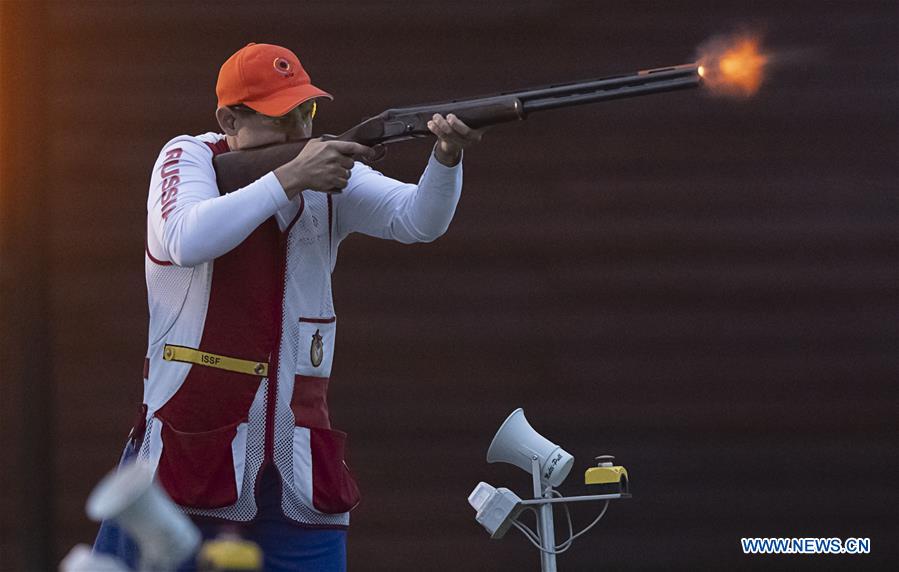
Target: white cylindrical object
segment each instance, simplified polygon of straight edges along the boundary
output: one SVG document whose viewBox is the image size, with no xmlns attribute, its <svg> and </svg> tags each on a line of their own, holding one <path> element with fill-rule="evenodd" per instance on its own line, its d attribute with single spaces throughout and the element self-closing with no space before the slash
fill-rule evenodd
<svg viewBox="0 0 899 572">
<path fill-rule="evenodd" d="M 86 508 L 88 516 L 95 521 L 115 519 L 137 543 L 140 549 L 142 570 L 174 570 L 182 562 L 196 552 L 201 540 L 200 532 L 153 480 L 154 472 L 147 464 L 134 462 L 106 476 L 95 488 L 88 499 Z"/>
</svg>

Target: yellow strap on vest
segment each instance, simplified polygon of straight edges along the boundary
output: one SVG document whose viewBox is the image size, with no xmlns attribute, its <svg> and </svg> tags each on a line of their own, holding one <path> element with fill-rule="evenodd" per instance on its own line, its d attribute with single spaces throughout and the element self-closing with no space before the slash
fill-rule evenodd
<svg viewBox="0 0 899 572">
<path fill-rule="evenodd" d="M 258 362 L 219 355 L 191 348 L 166 344 L 164 348 L 163 359 L 167 361 L 175 361 L 189 363 L 257 376 L 268 377 L 268 364 L 264 362 Z"/>
</svg>

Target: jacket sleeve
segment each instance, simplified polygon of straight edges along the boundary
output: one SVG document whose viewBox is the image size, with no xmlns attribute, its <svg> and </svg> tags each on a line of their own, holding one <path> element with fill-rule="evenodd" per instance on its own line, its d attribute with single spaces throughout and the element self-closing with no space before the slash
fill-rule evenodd
<svg viewBox="0 0 899 572">
<path fill-rule="evenodd" d="M 188 137 L 174 139 L 162 151 L 155 165 L 151 179 L 148 201 L 148 249 L 154 258 L 181 266 L 194 266 L 211 260 L 228 252 L 238 245 L 265 220 L 290 203 L 277 178 L 271 172 L 245 187 L 220 197 L 211 160 L 212 152 L 202 141 Z"/>
<path fill-rule="evenodd" d="M 462 182 L 462 162 L 453 167 L 447 167 L 438 162 L 432 152 L 428 163 L 417 185 L 404 183 L 385 176 L 358 161 L 354 166 L 347 186 L 341 194 L 334 195 L 335 213 L 335 227 L 339 240 L 356 231 L 374 237 L 396 240 L 403 243 L 430 242 L 441 236 L 448 228 L 461 194 Z"/>
</svg>

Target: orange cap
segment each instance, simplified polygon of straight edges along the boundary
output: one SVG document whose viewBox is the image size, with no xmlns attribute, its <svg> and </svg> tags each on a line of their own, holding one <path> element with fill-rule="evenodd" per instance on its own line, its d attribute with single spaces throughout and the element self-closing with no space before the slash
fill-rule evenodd
<svg viewBox="0 0 899 572">
<path fill-rule="evenodd" d="M 294 53 L 287 49 L 276 45 L 250 43 L 230 57 L 221 67 L 216 87 L 219 107 L 239 104 L 243 104 L 262 114 L 275 117 L 285 114 L 308 99 L 319 97 L 333 98 L 330 94 L 312 85 L 309 76 Z"/>
</svg>

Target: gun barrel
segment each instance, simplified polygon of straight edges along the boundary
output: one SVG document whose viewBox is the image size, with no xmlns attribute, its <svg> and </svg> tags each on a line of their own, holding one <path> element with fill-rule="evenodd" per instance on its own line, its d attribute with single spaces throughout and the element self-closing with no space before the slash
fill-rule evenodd
<svg viewBox="0 0 899 572">
<path fill-rule="evenodd" d="M 703 83 L 698 64 L 685 64 L 683 65 L 639 71 L 634 73 L 591 80 L 556 85 L 507 94 L 520 98 L 525 116 L 532 112 L 623 98 L 697 87 Z"/>
<path fill-rule="evenodd" d="M 697 87 L 703 83 L 698 64 L 684 64 L 589 80 L 570 82 L 535 88 L 505 92 L 488 96 L 462 99 L 391 109 L 358 125 L 340 135 L 339 139 L 356 141 L 364 144 L 387 143 L 428 136 L 427 122 L 435 112 L 445 115 L 452 113 L 471 127 L 477 128 L 524 119 L 533 112 Z"/>
</svg>

